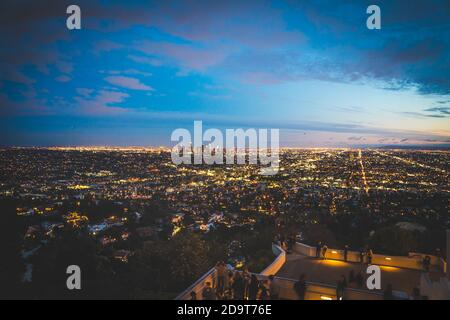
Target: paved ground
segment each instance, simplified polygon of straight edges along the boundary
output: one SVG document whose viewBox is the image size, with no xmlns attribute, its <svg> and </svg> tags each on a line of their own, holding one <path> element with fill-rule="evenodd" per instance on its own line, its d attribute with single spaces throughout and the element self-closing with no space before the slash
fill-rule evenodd
<svg viewBox="0 0 450 320">
<path fill-rule="evenodd" d="M 331 285 L 335 285 L 342 275 L 346 276 L 348 282 L 350 269 L 354 271 L 356 275 L 360 271 L 363 275 L 365 285 L 367 276 L 365 271 L 367 267 L 357 263 L 350 263 L 334 260 L 325 260 L 307 257 L 296 254 L 288 254 L 286 263 L 277 274 L 277 276 L 294 279 L 298 279 L 301 274 L 305 272 L 307 281 L 318 282 Z M 408 294 L 412 293 L 414 287 L 419 287 L 421 271 L 381 266 L 381 284 L 383 290 L 390 282 L 395 290 L 402 291 Z M 439 278 L 439 273 L 430 273 L 432 278 Z M 349 287 L 358 288 L 357 284 L 349 284 Z"/>
</svg>

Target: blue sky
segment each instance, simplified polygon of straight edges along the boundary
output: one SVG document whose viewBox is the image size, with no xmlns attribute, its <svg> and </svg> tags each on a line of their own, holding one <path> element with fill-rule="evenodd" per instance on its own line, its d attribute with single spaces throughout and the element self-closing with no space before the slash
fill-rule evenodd
<svg viewBox="0 0 450 320">
<path fill-rule="evenodd" d="M 1 145 L 170 145 L 170 133 L 178 127 L 192 128 L 194 120 L 202 120 L 205 127 L 232 128 L 281 128 L 281 145 L 303 147 L 340 147 L 366 145 L 450 144 L 450 3 L 446 1 L 377 1 L 382 13 L 382 30 L 366 29 L 366 9 L 373 1 L 133 1 L 6 1 L 0 4 L 0 104 Z M 78 3 L 82 12 L 82 30 L 71 30 L 65 28 L 66 6 Z"/>
</svg>

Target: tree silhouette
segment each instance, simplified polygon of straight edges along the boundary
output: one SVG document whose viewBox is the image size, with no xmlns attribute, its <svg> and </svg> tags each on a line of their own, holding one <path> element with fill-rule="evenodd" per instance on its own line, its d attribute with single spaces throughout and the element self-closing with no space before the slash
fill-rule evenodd
<svg viewBox="0 0 450 320">
<path fill-rule="evenodd" d="M 24 232 L 24 228 L 16 214 L 14 202 L 10 200 L 0 200 L 0 216 L 2 220 L 0 224 L 0 250 L 1 254 L 0 265 L 0 298 L 5 299 L 11 299 L 18 298 L 21 293 L 22 278 L 25 270 L 24 264 L 21 257 L 22 240 Z"/>
</svg>

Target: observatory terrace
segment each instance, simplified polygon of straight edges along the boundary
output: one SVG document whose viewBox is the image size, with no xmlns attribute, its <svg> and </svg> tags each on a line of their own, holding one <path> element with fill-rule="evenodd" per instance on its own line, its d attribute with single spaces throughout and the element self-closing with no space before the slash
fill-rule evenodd
<svg viewBox="0 0 450 320">
<path fill-rule="evenodd" d="M 348 281 L 351 270 L 356 275 L 360 272 L 363 278 L 362 285 L 358 285 L 356 281 L 348 283 L 343 296 L 343 300 L 384 300 L 384 290 L 390 285 L 392 286 L 394 299 L 406 300 L 411 298 L 414 288 L 419 288 L 422 296 L 437 299 L 448 298 L 448 288 L 440 288 L 438 284 L 448 286 L 445 276 L 447 269 L 447 264 L 444 259 L 431 256 L 430 270 L 426 273 L 423 269 L 423 259 L 425 255 L 418 253 L 411 253 L 407 256 L 390 256 L 379 254 L 373 254 L 372 264 L 380 266 L 381 272 L 381 290 L 368 290 L 366 286 L 367 274 L 366 275 L 367 263 L 360 263 L 359 252 L 349 251 L 345 262 L 343 250 L 328 249 L 325 257 L 316 258 L 316 248 L 297 242 L 289 255 L 279 244 L 272 244 L 272 250 L 276 257 L 274 261 L 256 277 L 267 287 L 269 275 L 275 275 L 274 284 L 279 292 L 279 299 L 290 300 L 300 299 L 294 289 L 294 285 L 303 273 L 306 277 L 306 300 L 337 300 L 336 289 L 338 280 L 344 275 Z M 217 270 L 213 268 L 178 296 L 176 300 L 190 300 L 192 291 L 196 293 L 197 299 L 202 299 L 202 292 L 208 282 L 212 284 L 213 289 L 217 286 Z"/>
</svg>

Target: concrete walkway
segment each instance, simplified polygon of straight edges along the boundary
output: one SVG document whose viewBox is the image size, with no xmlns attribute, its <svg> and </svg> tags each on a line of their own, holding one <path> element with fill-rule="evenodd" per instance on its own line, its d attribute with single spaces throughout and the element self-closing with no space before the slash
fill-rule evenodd
<svg viewBox="0 0 450 320">
<path fill-rule="evenodd" d="M 294 253 L 287 255 L 287 261 L 277 274 L 277 276 L 294 279 L 298 279 L 302 273 L 306 274 L 306 281 L 318 282 L 335 286 L 341 275 L 345 275 L 348 283 L 350 270 L 354 271 L 355 275 L 361 272 L 364 278 L 363 289 L 367 289 L 365 287 L 367 276 L 366 272 L 367 266 L 356 263 L 351 263 L 329 259 L 325 260 L 308 257 Z M 420 286 L 420 281 L 421 271 L 391 267 L 387 267 L 381 266 L 381 281 L 382 291 L 388 284 L 392 284 L 393 290 L 402 291 L 408 294 L 412 294 L 413 288 Z M 438 279 L 441 274 L 433 272 L 429 275 L 433 278 Z M 355 288 L 359 288 L 355 283 L 351 283 L 347 287 Z"/>
</svg>

